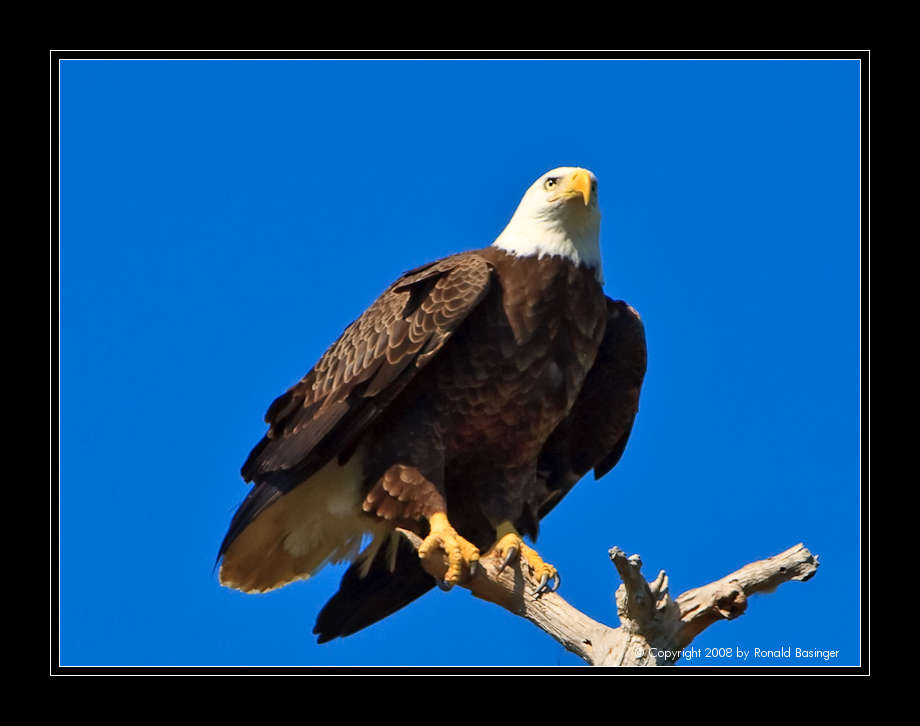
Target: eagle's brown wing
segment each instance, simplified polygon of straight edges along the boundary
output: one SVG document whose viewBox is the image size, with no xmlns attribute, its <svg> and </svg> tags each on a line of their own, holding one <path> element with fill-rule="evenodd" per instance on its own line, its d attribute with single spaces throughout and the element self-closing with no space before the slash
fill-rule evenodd
<svg viewBox="0 0 920 726">
<path fill-rule="evenodd" d="M 596 359 L 572 410 L 545 444 L 539 462 L 539 476 L 551 492 L 536 514 L 541 518 L 551 510 L 583 475 L 593 468 L 599 478 L 616 464 L 623 452 L 638 408 L 639 392 L 646 369 L 646 350 L 643 326 L 636 312 L 625 303 L 607 298 L 608 318 L 605 335 Z M 318 615 L 314 630 L 320 642 L 351 634 L 376 622 L 418 598 L 434 586 L 434 581 L 420 565 L 416 551 L 402 539 L 395 563 L 388 563 L 384 557 L 377 557 L 368 569 L 356 563 L 345 573 L 338 591 Z M 538 522 L 529 522 L 525 528 L 536 535 Z"/>
<path fill-rule="evenodd" d="M 572 409 L 544 446 L 538 464 L 538 474 L 549 490 L 549 495 L 537 512 L 541 520 L 589 470 L 594 469 L 595 478 L 600 478 L 615 466 L 624 451 L 638 408 L 640 390 L 646 370 L 646 347 L 644 327 L 637 312 L 625 302 L 607 299 L 608 317 L 606 330 L 594 364 Z"/>
<path fill-rule="evenodd" d="M 282 495 L 306 479 L 334 457 L 346 457 L 370 425 L 438 351 L 488 291 L 492 274 L 490 264 L 474 253 L 461 253 L 410 271 L 390 286 L 357 320 L 353 321 L 304 378 L 273 402 L 264 417 L 270 428 L 242 466 L 243 479 L 256 483 L 236 513 L 219 551 L 221 556 L 248 524 Z"/>
</svg>

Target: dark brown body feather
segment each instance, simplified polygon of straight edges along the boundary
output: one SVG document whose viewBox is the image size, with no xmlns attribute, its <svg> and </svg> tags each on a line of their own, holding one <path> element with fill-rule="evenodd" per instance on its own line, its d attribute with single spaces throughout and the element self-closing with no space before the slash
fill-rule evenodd
<svg viewBox="0 0 920 726">
<path fill-rule="evenodd" d="M 521 533 L 536 537 L 539 521 L 588 469 L 600 476 L 617 462 L 631 429 L 645 367 L 645 344 L 638 316 L 629 306 L 606 299 L 593 271 L 558 257 L 516 257 L 492 247 L 451 257 L 406 273 L 351 325 L 304 378 L 273 403 L 265 417 L 270 429 L 243 466 L 243 477 L 256 484 L 234 517 L 220 552 L 228 562 L 235 539 L 266 510 L 332 460 L 344 463 L 360 450 L 364 515 L 375 523 L 384 520 L 426 533 L 425 517 L 446 506 L 448 517 L 459 533 L 485 552 L 494 542 L 496 525 L 510 519 Z M 352 565 L 336 594 L 319 615 L 316 630 L 322 641 L 363 628 L 424 594 L 434 583 L 402 546 L 388 557 L 381 551 L 372 562 Z"/>
</svg>

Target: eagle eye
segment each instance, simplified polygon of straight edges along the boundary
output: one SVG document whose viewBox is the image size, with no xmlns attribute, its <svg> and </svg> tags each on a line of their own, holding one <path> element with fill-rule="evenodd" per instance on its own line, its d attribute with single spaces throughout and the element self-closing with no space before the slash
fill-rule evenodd
<svg viewBox="0 0 920 726">
<path fill-rule="evenodd" d="M 548 191 L 555 187 L 558 182 L 558 177 L 551 177 L 546 179 L 543 186 L 544 190 Z"/>
</svg>

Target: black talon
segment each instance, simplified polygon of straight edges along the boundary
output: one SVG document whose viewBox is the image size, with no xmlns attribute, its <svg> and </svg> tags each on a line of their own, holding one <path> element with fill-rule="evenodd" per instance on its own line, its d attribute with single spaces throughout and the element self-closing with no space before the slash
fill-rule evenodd
<svg viewBox="0 0 920 726">
<path fill-rule="evenodd" d="M 470 577 L 474 577 L 478 570 L 479 564 L 478 560 L 474 560 L 469 564 L 469 569 Z"/>
<path fill-rule="evenodd" d="M 441 590 L 446 592 L 452 589 L 453 585 L 439 579 L 436 580 L 438 586 Z"/>
<path fill-rule="evenodd" d="M 549 591 L 549 588 L 547 586 L 549 578 L 548 574 L 543 574 L 543 575 L 535 591 L 535 599 L 540 597 L 544 593 Z"/>
<path fill-rule="evenodd" d="M 561 584 L 561 575 L 557 572 L 554 578 L 554 584 L 550 591 L 552 592 L 556 592 Z"/>
<path fill-rule="evenodd" d="M 499 574 L 517 557 L 518 553 L 518 547 L 513 546 L 508 549 L 500 568 L 498 572 Z"/>
</svg>

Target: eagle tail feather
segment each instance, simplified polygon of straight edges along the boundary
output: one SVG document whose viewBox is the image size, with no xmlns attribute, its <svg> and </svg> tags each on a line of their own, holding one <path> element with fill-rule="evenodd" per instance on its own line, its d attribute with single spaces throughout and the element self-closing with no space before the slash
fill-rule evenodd
<svg viewBox="0 0 920 726">
<path fill-rule="evenodd" d="M 220 552 L 222 560 L 219 573 L 220 584 L 247 592 L 266 592 L 296 580 L 306 579 L 315 574 L 326 564 L 358 560 L 363 540 L 369 536 L 380 541 L 389 528 L 385 523 L 372 520 L 361 509 L 362 456 L 358 453 L 342 466 L 333 460 L 302 484 L 286 492 L 266 482 L 257 483 L 236 515 Z"/>
<path fill-rule="evenodd" d="M 323 643 L 338 637 L 348 636 L 381 620 L 402 608 L 423 595 L 435 586 L 435 580 L 421 566 L 416 550 L 403 537 L 391 537 L 388 548 L 378 547 L 372 559 L 359 558 L 344 574 L 338 591 L 326 604 L 319 614 L 313 631 L 318 637 L 318 643 Z"/>
</svg>

